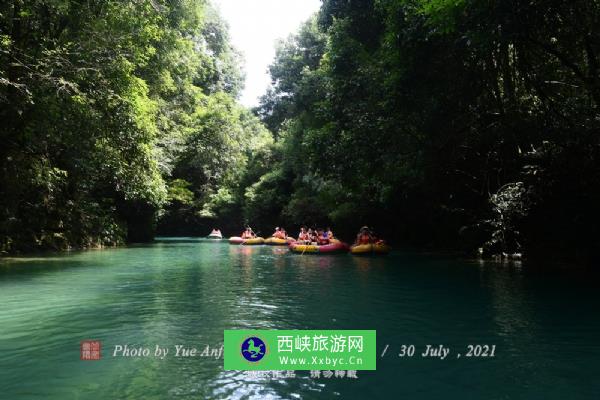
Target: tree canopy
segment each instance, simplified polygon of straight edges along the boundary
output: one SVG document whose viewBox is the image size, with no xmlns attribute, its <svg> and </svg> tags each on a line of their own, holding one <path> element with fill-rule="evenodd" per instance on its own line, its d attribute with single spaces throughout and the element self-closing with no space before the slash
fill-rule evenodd
<svg viewBox="0 0 600 400">
<path fill-rule="evenodd" d="M 198 0 L 107 1 L 15 0 L 0 4 L 0 141 L 0 249 L 5 252 L 46 248 L 83 247 L 151 239 L 154 233 L 204 235 L 213 224 L 233 233 L 247 223 L 265 234 L 276 225 L 333 225 L 338 234 L 349 237 L 359 225 L 370 225 L 394 243 L 492 254 L 524 252 L 530 255 L 554 254 L 589 262 L 599 244 L 600 156 L 599 152 L 600 50 L 600 4 L 596 1 L 363 0 L 323 0 L 321 9 L 294 34 L 278 43 L 275 59 L 269 69 L 273 84 L 252 112 L 236 103 L 244 82 L 243 59 L 230 43 L 226 24 L 209 2 Z"/>
<path fill-rule="evenodd" d="M 2 122 L 0 160 L 0 250 L 11 251 L 51 248 L 84 247 L 152 239 L 156 219 L 170 204 L 212 198 L 221 184 L 237 179 L 232 164 L 243 166 L 249 151 L 269 142 L 270 137 L 255 117 L 235 102 L 244 84 L 239 53 L 230 45 L 226 25 L 211 5 L 201 0 L 153 1 L 30 1 L 14 0 L 0 5 L 0 118 Z"/>
<path fill-rule="evenodd" d="M 256 112 L 291 153 L 282 155 L 281 171 L 292 171 L 291 201 L 280 208 L 298 224 L 310 214 L 316 220 L 334 223 L 344 229 L 372 223 L 379 231 L 404 243 L 440 248 L 471 250 L 481 246 L 484 252 L 561 253 L 570 257 L 590 258 L 598 241 L 599 162 L 598 157 L 598 57 L 600 38 L 595 25 L 600 15 L 598 2 L 580 1 L 573 2 L 404 0 L 360 1 L 324 0 L 321 11 L 280 47 L 271 69 L 273 85 Z"/>
</svg>

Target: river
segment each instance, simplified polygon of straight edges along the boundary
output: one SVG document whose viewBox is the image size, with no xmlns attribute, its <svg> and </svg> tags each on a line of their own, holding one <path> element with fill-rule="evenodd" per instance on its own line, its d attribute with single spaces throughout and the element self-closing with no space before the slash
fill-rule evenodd
<svg viewBox="0 0 600 400">
<path fill-rule="evenodd" d="M 501 265 L 397 252 L 381 258 L 364 258 L 341 255 L 322 256 L 291 254 L 285 248 L 241 246 L 184 238 L 163 238 L 149 245 L 0 260 L 0 398 L 5 399 L 326 399 L 600 399 L 600 294 L 597 280 L 583 272 L 532 270 L 516 265 Z M 223 360 L 209 357 L 112 357 L 115 346 L 128 344 L 130 348 L 180 345 L 217 348 L 223 341 L 223 329 L 376 329 L 378 353 L 387 352 L 377 362 L 377 371 L 358 371 L 355 377 L 311 377 L 309 371 L 297 371 L 294 377 L 264 377 L 223 370 Z M 458 351 L 465 352 L 469 344 L 496 345 L 494 358 L 453 358 Z M 80 340 L 102 340 L 101 361 L 80 361 Z M 447 359 L 419 357 L 426 345 L 445 345 L 453 351 Z M 398 357 L 402 344 L 416 346 L 416 356 Z"/>
</svg>

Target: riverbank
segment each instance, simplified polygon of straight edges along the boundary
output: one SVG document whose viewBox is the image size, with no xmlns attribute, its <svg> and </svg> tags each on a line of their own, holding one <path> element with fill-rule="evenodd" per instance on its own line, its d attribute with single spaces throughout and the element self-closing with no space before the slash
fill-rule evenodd
<svg viewBox="0 0 600 400">
<path fill-rule="evenodd" d="M 593 264 L 575 263 L 555 258 L 548 260 L 511 259 L 499 257 L 484 258 L 457 251 L 423 249 L 407 246 L 392 246 L 392 251 L 396 254 L 419 257 L 429 257 L 435 259 L 445 259 L 494 268 L 503 268 L 534 271 L 567 270 L 584 271 L 596 273 L 600 272 Z M 0 254 L 0 265 L 14 263 L 25 263 L 29 261 L 60 260 L 62 256 L 88 252 L 98 252 L 122 249 L 149 248 L 156 244 L 161 243 L 199 244 L 205 242 L 236 247 L 241 245 L 230 245 L 226 239 L 215 241 L 205 237 L 184 236 L 180 237 L 156 237 L 152 242 L 123 244 L 116 246 L 100 246 L 84 248 L 72 248 L 61 250 L 42 250 L 12 254 Z M 283 248 L 281 252 L 286 252 L 287 248 Z"/>
</svg>

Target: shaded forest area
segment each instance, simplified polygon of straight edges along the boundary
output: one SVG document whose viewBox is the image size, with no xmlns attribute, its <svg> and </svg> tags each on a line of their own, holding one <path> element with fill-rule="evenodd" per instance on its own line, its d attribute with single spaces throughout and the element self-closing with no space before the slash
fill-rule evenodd
<svg viewBox="0 0 600 400">
<path fill-rule="evenodd" d="M 227 38 L 227 28 L 210 4 L 203 1 L 14 1 L 0 5 L 0 96 L 1 108 L 0 246 L 3 253 L 36 249 L 96 246 L 151 239 L 155 233 L 205 235 L 214 224 L 234 235 L 247 223 L 266 236 L 276 224 L 295 230 L 300 224 L 331 226 L 338 235 L 349 238 L 360 225 L 369 225 L 395 245 L 491 254 L 522 252 L 530 258 L 550 258 L 590 263 L 600 245 L 600 171 L 599 100 L 600 5 L 599 1 L 324 0 L 319 13 L 278 46 L 276 58 L 270 68 L 273 85 L 252 113 L 235 102 L 243 85 L 242 60 Z"/>
</svg>

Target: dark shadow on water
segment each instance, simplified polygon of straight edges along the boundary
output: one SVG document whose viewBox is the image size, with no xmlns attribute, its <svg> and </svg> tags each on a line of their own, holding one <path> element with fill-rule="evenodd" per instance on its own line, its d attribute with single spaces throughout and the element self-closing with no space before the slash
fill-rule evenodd
<svg viewBox="0 0 600 400">
<path fill-rule="evenodd" d="M 21 280 L 25 278 L 33 278 L 41 273 L 54 272 L 60 272 L 75 268 L 79 268 L 88 266 L 89 262 L 82 260 L 70 260 L 63 258 L 52 257 L 42 258 L 36 258 L 34 259 L 30 258 L 20 261 L 14 262 L 0 262 L 0 283 L 12 280 Z"/>
</svg>

